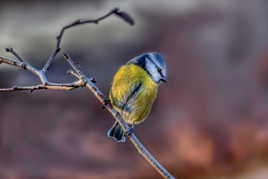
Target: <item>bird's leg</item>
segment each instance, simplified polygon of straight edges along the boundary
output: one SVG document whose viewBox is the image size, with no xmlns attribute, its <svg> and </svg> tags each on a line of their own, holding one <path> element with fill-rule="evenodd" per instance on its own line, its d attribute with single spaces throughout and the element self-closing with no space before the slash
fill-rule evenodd
<svg viewBox="0 0 268 179">
<path fill-rule="evenodd" d="M 126 135 L 129 136 L 134 132 L 135 126 L 134 122 L 133 122 L 131 127 L 126 131 Z"/>
</svg>

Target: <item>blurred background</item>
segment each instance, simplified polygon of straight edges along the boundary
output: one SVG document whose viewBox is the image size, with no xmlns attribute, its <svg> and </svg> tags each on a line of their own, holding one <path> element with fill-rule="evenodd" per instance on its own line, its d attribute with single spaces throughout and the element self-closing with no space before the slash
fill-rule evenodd
<svg viewBox="0 0 268 179">
<path fill-rule="evenodd" d="M 119 67 L 133 57 L 147 51 L 158 51 L 165 57 L 167 64 L 169 82 L 160 86 L 159 94 L 149 117 L 143 124 L 136 127 L 135 132 L 148 149 L 176 178 L 199 179 L 268 179 L 268 31 L 268 0 L 226 0 L 222 1 L 206 0 L 178 0 L 168 1 L 156 0 L 138 1 L 130 0 L 50 1 L 10 0 L 0 2 L 0 56 L 14 58 L 3 50 L 7 47 L 12 47 L 26 60 L 37 67 L 42 67 L 54 49 L 56 42 L 55 38 L 63 26 L 79 18 L 95 18 L 104 14 L 114 7 L 118 7 L 132 15 L 136 22 L 135 26 L 130 26 L 114 16 L 97 25 L 91 24 L 72 28 L 65 33 L 62 44 L 62 50 L 70 54 L 86 74 L 97 79 L 97 86 L 107 95 L 114 74 Z M 86 88 L 70 91 L 45 91 L 0 93 L 0 178 L 7 179 L 81 179 L 92 178 L 103 179 L 107 178 L 118 179 L 154 179 L 161 178 L 149 164 L 141 157 L 130 143 L 118 144 L 106 137 L 106 132 L 113 123 L 113 119 Z M 29 85 L 38 83 L 37 78 L 29 73 L 13 67 L 0 64 L 0 88 L 16 85 Z M 50 68 L 48 76 L 50 81 L 65 82 L 75 80 L 65 73 L 70 68 L 59 54 Z"/>
</svg>

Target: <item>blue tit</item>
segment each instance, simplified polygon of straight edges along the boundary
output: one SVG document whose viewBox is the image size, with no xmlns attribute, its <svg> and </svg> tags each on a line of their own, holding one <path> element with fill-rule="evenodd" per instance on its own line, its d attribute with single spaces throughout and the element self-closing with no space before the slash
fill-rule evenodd
<svg viewBox="0 0 268 179">
<path fill-rule="evenodd" d="M 159 85 L 161 81 L 167 82 L 166 71 L 166 65 L 165 61 L 162 56 L 158 53 L 154 52 L 145 53 L 132 59 L 120 68 L 114 76 L 111 88 L 110 87 L 109 98 L 111 104 L 117 112 L 119 112 L 123 120 L 128 124 L 132 125 L 132 130 L 134 127 L 134 125 L 138 124 L 144 121 L 150 112 L 153 104 L 157 95 Z M 125 142 L 126 138 L 124 132 L 120 126 L 118 122 L 115 122 L 111 128 L 107 133 L 107 136 L 112 138 L 118 142 Z"/>
</svg>

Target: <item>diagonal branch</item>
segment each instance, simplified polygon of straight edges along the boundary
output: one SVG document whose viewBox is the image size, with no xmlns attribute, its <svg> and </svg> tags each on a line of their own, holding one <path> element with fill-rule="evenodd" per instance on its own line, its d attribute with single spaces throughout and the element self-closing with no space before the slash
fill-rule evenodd
<svg viewBox="0 0 268 179">
<path fill-rule="evenodd" d="M 118 17 L 120 18 L 131 25 L 134 25 L 134 21 L 126 12 L 122 11 L 121 12 L 119 8 L 115 8 L 111 10 L 111 11 L 104 15 L 98 18 L 94 19 L 78 19 L 67 25 L 62 28 L 58 36 L 57 37 L 57 41 L 56 48 L 53 52 L 49 58 L 47 62 L 44 66 L 42 70 L 45 74 L 54 59 L 59 52 L 60 52 L 61 48 L 60 49 L 62 38 L 63 36 L 65 31 L 70 28 L 73 27 L 80 25 L 87 24 L 91 23 L 96 24 L 114 14 Z"/>
</svg>

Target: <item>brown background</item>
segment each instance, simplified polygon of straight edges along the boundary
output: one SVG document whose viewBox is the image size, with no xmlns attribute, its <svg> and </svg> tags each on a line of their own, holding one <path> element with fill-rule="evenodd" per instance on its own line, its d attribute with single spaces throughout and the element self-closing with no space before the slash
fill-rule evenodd
<svg viewBox="0 0 268 179">
<path fill-rule="evenodd" d="M 268 98 L 267 94 L 268 80 L 268 4 L 266 0 L 227 0 L 223 1 L 205 0 L 196 0 L 164 1 L 158 0 L 136 1 L 109 0 L 83 1 L 0 1 L 0 48 L 12 47 L 28 61 L 38 67 L 44 64 L 55 46 L 55 37 L 62 26 L 78 18 L 97 17 L 117 6 L 131 14 L 137 22 L 132 28 L 114 16 L 97 25 L 87 25 L 74 28 L 66 33 L 63 40 L 63 51 L 68 52 L 78 62 L 85 73 L 97 79 L 97 84 L 106 95 L 113 75 L 119 67 L 133 57 L 148 51 L 158 51 L 165 57 L 167 64 L 169 82 L 160 86 L 159 94 L 148 119 L 136 128 L 135 132 L 152 154 L 173 174 L 178 178 L 209 179 L 263 179 L 268 177 L 267 159 L 268 149 Z M 120 144 L 114 142 L 106 137 L 106 132 L 113 123 L 112 118 L 86 89 L 78 89 L 70 92 L 56 91 L 47 91 L 0 93 L 0 124 L 1 129 L 0 162 L 0 177 L 4 179 L 74 179 L 97 178 L 161 178 L 136 151 L 130 143 Z M 9 87 L 15 84 L 23 85 L 36 84 L 38 79 L 27 72 L 1 64 L 0 69 L 0 87 Z M 70 68 L 59 55 L 49 71 L 49 80 L 60 82 L 74 80 L 65 73 Z M 0 56 L 11 57 L 1 49 Z"/>
</svg>

